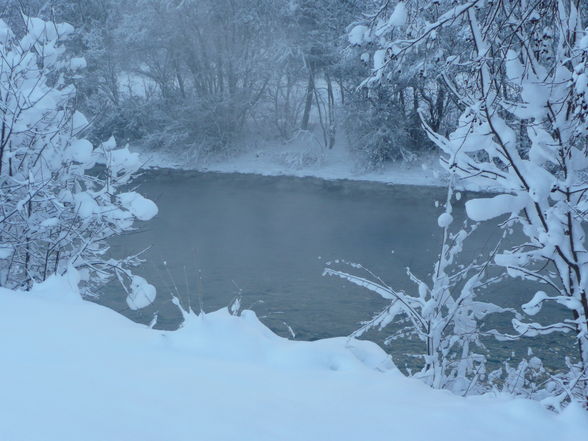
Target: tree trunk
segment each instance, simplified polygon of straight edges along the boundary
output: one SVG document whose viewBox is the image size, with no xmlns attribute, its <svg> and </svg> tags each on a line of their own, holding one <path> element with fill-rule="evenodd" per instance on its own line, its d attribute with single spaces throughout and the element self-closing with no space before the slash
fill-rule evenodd
<svg viewBox="0 0 588 441">
<path fill-rule="evenodd" d="M 327 102 L 328 110 L 327 108 L 328 122 L 327 120 L 328 128 L 328 148 L 331 149 L 334 147 L 335 143 L 336 130 L 335 117 L 335 103 L 334 92 L 330 75 L 326 74 L 328 98 Z"/>
<path fill-rule="evenodd" d="M 313 100 L 313 96 L 315 87 L 314 80 L 314 76 L 312 70 L 310 70 L 309 75 L 306 94 L 306 99 L 303 117 L 301 127 L 302 130 L 308 130 L 309 126 L 310 116 L 310 112 L 312 108 Z"/>
</svg>

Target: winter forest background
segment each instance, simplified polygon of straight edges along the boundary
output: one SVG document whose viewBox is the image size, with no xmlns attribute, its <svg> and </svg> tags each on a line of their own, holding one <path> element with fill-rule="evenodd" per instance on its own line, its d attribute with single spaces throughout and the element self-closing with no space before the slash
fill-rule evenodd
<svg viewBox="0 0 588 441">
<path fill-rule="evenodd" d="M 90 139 L 94 141 L 113 136 L 122 142 L 139 143 L 159 149 L 188 150 L 199 156 L 227 155 L 253 140 L 290 141 L 310 129 L 324 148 L 334 148 L 338 131 L 348 137 L 366 168 L 376 166 L 385 161 L 407 159 L 433 148 L 420 128 L 417 108 L 427 105 L 428 121 L 434 128 L 449 129 L 456 110 L 450 96 L 424 77 L 426 66 L 412 66 L 385 85 L 368 92 L 357 87 L 371 73 L 372 62 L 366 48 L 350 44 L 345 30 L 365 12 L 377 8 L 377 2 L 353 1 L 243 1 L 104 1 L 48 2 L 42 1 L 8 2 L 3 15 L 18 26 L 20 10 L 35 16 L 53 17 L 71 24 L 77 30 L 67 45 L 72 54 L 83 55 L 88 63 L 85 73 L 76 79 L 80 109 L 92 117 Z"/>
<path fill-rule="evenodd" d="M 334 156 L 355 173 L 387 173 L 434 164 L 436 184 L 447 188 L 432 224 L 440 231 L 433 266 L 426 274 L 404 265 L 411 289 L 398 289 L 395 282 L 361 264 L 335 260 L 324 264 L 324 275 L 372 291 L 385 305 L 349 337 L 374 339 L 388 346 L 407 339 L 417 343 L 404 353 L 415 360 L 402 374 L 461 396 L 501 394 L 538 401 L 551 412 L 588 405 L 588 253 L 585 236 L 588 205 L 588 3 L 582 0 L 404 0 L 4 0 L 0 2 L 0 287 L 6 290 L 35 292 L 58 279 L 72 281 L 82 297 L 98 302 L 103 288 L 116 283 L 125 307 L 131 312 L 146 310 L 160 295 L 149 279 L 136 271 L 149 254 L 139 248 L 131 255 L 113 257 L 113 242 L 140 229 L 160 212 L 155 202 L 143 196 L 137 178 L 146 167 L 166 167 L 158 158 L 175 158 L 175 163 L 198 170 L 233 161 L 247 156 L 256 160 L 279 151 L 285 166 L 302 170 L 324 166 Z M 170 295 L 184 322 L 180 329 L 199 330 L 203 309 L 182 297 L 176 287 Z M 525 280 L 529 291 L 516 306 L 496 304 L 482 294 L 490 287 L 507 294 L 512 280 Z M 554 368 L 546 365 L 533 351 L 553 334 L 565 336 L 567 344 Z M 499 239 L 473 260 L 462 256 L 480 227 L 494 231 Z M 526 343 L 530 350 L 518 359 L 492 352 L 492 341 Z M 252 325 L 239 292 L 227 311 Z M 357 357 L 368 364 L 367 345 Z M 406 187 L 407 198 L 417 199 L 417 191 Z M 157 325 L 157 311 L 145 321 Z M 455 213 L 463 205 L 465 219 Z M 296 333 L 284 322 L 293 339 Z"/>
</svg>

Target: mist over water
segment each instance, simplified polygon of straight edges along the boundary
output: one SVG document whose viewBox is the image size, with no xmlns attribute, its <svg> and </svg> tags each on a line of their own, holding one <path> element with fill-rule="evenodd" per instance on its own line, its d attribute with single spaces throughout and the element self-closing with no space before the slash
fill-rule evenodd
<svg viewBox="0 0 588 441">
<path fill-rule="evenodd" d="M 348 335 L 386 304 L 378 295 L 339 279 L 321 276 L 326 264 L 338 260 L 361 263 L 395 289 L 415 292 L 415 286 L 406 275 L 406 267 L 425 280 L 431 273 L 440 248 L 442 231 L 435 221 L 443 209 L 435 205 L 445 201 L 446 189 L 433 187 L 398 186 L 354 181 L 326 181 L 313 178 L 267 177 L 252 175 L 187 172 L 161 170 L 147 172 L 136 182 L 142 194 L 157 202 L 161 214 L 135 232 L 117 239 L 111 244 L 114 256 L 124 256 L 151 247 L 144 255 L 146 263 L 136 270 L 158 288 L 156 303 L 141 311 L 128 311 L 120 286 L 111 283 L 99 300 L 135 320 L 149 323 L 157 310 L 159 328 L 175 329 L 181 321 L 179 310 L 171 301 L 173 294 L 196 311 L 211 311 L 228 306 L 240 293 L 244 309 L 253 309 L 277 334 L 291 337 L 288 327 L 302 340 Z M 570 341 L 564 336 L 544 336 L 514 343 L 489 341 L 490 361 L 502 360 L 514 351 L 526 356 L 527 345 L 533 344 L 536 353 L 545 358 L 546 366 L 558 367 L 562 360 L 558 352 L 569 349 Z M 479 298 L 516 309 L 532 297 L 536 288 L 528 283 L 509 280 L 482 291 Z M 480 226 L 466 243 L 461 258 L 464 262 L 488 258 L 503 234 L 490 222 Z M 422 343 L 397 340 L 387 347 L 399 365 L 414 365 L 415 360 L 404 354 Z M 464 204 L 468 194 L 454 202 L 454 227 L 458 227 L 464 220 Z M 496 327 L 512 332 L 509 323 L 512 315 L 490 318 L 485 328 Z M 561 315 L 564 309 L 555 306 L 545 309 L 544 315 Z M 381 343 L 388 333 L 370 333 L 369 338 Z M 336 263 L 337 268 L 359 274 L 360 270 Z"/>
</svg>

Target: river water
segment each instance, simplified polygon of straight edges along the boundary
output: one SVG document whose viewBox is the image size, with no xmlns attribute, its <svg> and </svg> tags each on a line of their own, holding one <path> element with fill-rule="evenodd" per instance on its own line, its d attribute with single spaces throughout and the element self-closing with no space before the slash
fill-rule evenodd
<svg viewBox="0 0 588 441">
<path fill-rule="evenodd" d="M 146 263 L 135 272 L 149 280 L 159 290 L 156 302 L 141 312 L 127 309 L 120 287 L 113 284 L 105 289 L 99 301 L 137 321 L 150 322 L 155 311 L 158 315 L 157 328 L 174 329 L 180 322 L 180 313 L 171 300 L 174 294 L 195 310 L 212 311 L 228 305 L 240 294 L 243 308 L 253 309 L 270 328 L 284 336 L 291 336 L 290 328 L 297 339 L 308 340 L 349 334 L 386 304 L 378 295 L 339 279 L 321 276 L 326 263 L 341 260 L 361 263 L 396 289 L 409 291 L 416 288 L 406 275 L 406 267 L 425 279 L 431 272 L 440 248 L 442 232 L 435 221 L 443 209 L 436 206 L 445 200 L 445 188 L 404 186 L 352 181 L 326 181 L 321 179 L 156 170 L 146 172 L 136 182 L 141 193 L 158 204 L 160 212 L 152 221 L 140 225 L 138 230 L 112 242 L 112 255 L 123 256 L 151 247 L 144 255 Z M 502 360 L 512 354 L 525 354 L 530 344 L 551 368 L 561 366 L 562 353 L 572 351 L 571 339 L 555 335 L 519 342 L 488 342 L 491 360 Z M 510 282 L 493 286 L 481 294 L 481 298 L 507 307 L 518 307 L 533 296 L 535 288 L 522 282 Z M 480 227 L 469 240 L 461 256 L 464 262 L 487 257 L 503 234 L 490 222 Z M 396 341 L 387 348 L 400 366 L 411 366 L 415 361 L 406 353 L 421 350 L 419 342 Z M 455 223 L 464 220 L 464 201 L 473 195 L 464 194 L 460 202 L 454 202 Z M 509 317 L 493 319 L 487 326 L 509 329 Z M 563 315 L 563 310 L 555 305 L 542 314 L 548 319 Z M 387 333 L 369 335 L 380 344 Z M 338 264 L 337 268 L 357 273 L 353 268 Z"/>
</svg>

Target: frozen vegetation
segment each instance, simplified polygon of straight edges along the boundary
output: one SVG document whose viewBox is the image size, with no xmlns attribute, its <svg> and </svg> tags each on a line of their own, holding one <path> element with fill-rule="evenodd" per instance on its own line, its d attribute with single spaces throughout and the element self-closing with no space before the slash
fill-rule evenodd
<svg viewBox="0 0 588 441">
<path fill-rule="evenodd" d="M 0 306 L 1 375 L 0 439 L 13 441 L 151 440 L 373 440 L 393 437 L 404 440 L 584 440 L 588 434 L 588 264 L 585 232 L 588 204 L 588 4 L 580 0 L 543 0 L 538 2 L 335 0 L 6 0 L 0 9 Z M 116 282 L 118 299 L 132 311 L 143 310 L 159 298 L 155 286 L 132 270 L 143 262 L 144 248 L 114 259 L 110 243 L 156 217 L 160 209 L 133 184 L 144 166 L 268 174 L 363 179 L 394 183 L 447 186 L 447 198 L 434 222 L 443 232 L 432 273 L 419 276 L 407 268 L 413 291 L 399 291 L 360 264 L 352 263 L 348 272 L 327 263 L 325 273 L 365 288 L 386 300 L 387 306 L 350 336 L 306 342 L 278 338 L 250 311 L 241 311 L 239 298 L 228 308 L 206 315 L 174 298 L 185 319 L 176 332 L 155 331 L 156 311 L 149 326 L 136 324 L 98 304 L 105 284 Z M 502 368 L 490 371 L 484 338 L 530 341 L 554 333 L 570 335 L 576 349 L 565 354 L 558 372 L 547 371 L 532 351 L 514 367 L 502 360 Z M 409 337 L 420 343 L 419 370 L 401 373 L 378 344 L 355 339 L 374 331 L 386 332 L 394 324 L 386 341 Z M 517 308 L 503 308 L 479 299 L 481 291 L 511 278 L 539 284 Z M 459 259 L 465 244 L 481 222 L 491 225 L 502 236 L 491 252 L 470 262 Z M 453 208 L 463 189 L 493 191 L 493 195 L 477 195 L 465 202 L 466 222 L 455 222 Z M 511 329 L 487 329 L 481 324 L 497 313 L 510 315 Z M 553 304 L 563 313 L 546 322 L 538 312 Z"/>
</svg>

